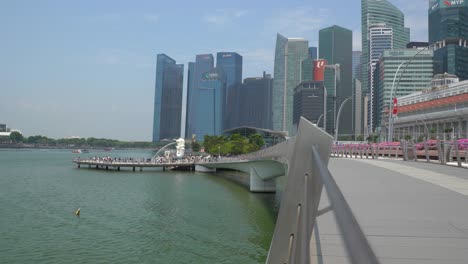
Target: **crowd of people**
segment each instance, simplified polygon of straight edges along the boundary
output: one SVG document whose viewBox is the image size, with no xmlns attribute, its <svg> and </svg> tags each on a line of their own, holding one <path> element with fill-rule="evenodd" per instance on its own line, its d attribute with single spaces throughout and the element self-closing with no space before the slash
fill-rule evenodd
<svg viewBox="0 0 468 264">
<path fill-rule="evenodd" d="M 107 156 L 104 157 L 96 156 L 84 159 L 77 157 L 77 161 L 81 161 L 86 162 L 111 164 L 114 163 L 120 163 L 143 164 L 141 163 L 150 164 L 185 164 L 206 163 L 226 161 L 234 161 L 239 159 L 235 157 L 216 156 L 206 155 L 195 155 L 189 154 L 181 158 L 180 158 L 173 154 L 166 156 L 159 156 L 151 158 L 142 158 L 114 157 L 114 158 Z"/>
</svg>

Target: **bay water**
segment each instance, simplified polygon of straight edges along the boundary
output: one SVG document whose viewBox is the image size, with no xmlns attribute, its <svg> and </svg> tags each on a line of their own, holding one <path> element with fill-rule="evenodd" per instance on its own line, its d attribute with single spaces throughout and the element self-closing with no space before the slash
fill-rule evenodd
<svg viewBox="0 0 468 264">
<path fill-rule="evenodd" d="M 100 152 L 93 150 L 89 153 L 73 154 L 70 150 L 0 149 L 0 263 L 264 263 L 272 237 L 278 200 L 274 194 L 250 193 L 247 188 L 223 178 L 216 174 L 148 170 L 141 172 L 128 169 L 124 171 L 109 171 L 84 168 L 79 169 L 71 161 L 79 155 L 83 158 L 93 156 L 132 157 L 136 158 L 151 157 L 151 151 L 141 150 L 115 150 L 111 152 Z M 81 213 L 78 218 L 73 212 L 81 207 Z"/>
</svg>

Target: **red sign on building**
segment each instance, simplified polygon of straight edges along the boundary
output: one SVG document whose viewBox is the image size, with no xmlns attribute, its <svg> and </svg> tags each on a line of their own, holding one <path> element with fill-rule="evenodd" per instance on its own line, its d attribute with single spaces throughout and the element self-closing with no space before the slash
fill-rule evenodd
<svg viewBox="0 0 468 264">
<path fill-rule="evenodd" d="M 393 98 L 393 115 L 397 116 L 396 115 L 398 114 L 398 103 L 397 98 Z"/>
<path fill-rule="evenodd" d="M 314 71 L 313 76 L 315 81 L 324 81 L 324 74 L 325 66 L 327 65 L 327 61 L 323 59 L 318 59 L 320 60 L 314 60 L 313 64 L 314 66 Z"/>
</svg>

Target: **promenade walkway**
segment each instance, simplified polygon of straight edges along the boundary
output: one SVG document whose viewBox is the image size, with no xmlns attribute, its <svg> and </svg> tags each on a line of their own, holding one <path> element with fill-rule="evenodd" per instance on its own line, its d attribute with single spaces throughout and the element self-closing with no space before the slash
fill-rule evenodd
<svg viewBox="0 0 468 264">
<path fill-rule="evenodd" d="M 365 234 L 381 263 L 394 264 L 438 263 L 453 264 L 468 263 L 468 169 L 418 162 L 413 162 L 383 159 L 378 160 L 330 158 L 329 169 L 346 198 Z M 349 263 L 332 211 L 319 217 L 311 243 L 313 257 L 312 263 Z M 324 208 L 328 205 L 327 194 L 322 193 L 320 207 Z"/>
</svg>

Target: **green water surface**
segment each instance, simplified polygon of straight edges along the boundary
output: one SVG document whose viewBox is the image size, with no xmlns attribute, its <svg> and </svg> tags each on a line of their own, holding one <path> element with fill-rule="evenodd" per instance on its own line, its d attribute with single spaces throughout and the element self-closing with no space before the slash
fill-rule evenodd
<svg viewBox="0 0 468 264">
<path fill-rule="evenodd" d="M 251 193 L 244 187 L 215 175 L 189 172 L 123 171 L 108 171 L 83 168 L 79 169 L 70 161 L 78 155 L 68 150 L 12 150 L 0 149 L 0 263 L 264 263 L 266 258 L 274 227 L 275 217 L 275 195 Z M 83 157 L 108 155 L 114 157 L 151 157 L 150 151 L 129 151 L 97 152 L 92 150 L 86 154 L 77 154 Z M 75 217 L 74 211 L 81 207 L 81 217 Z"/>
</svg>

